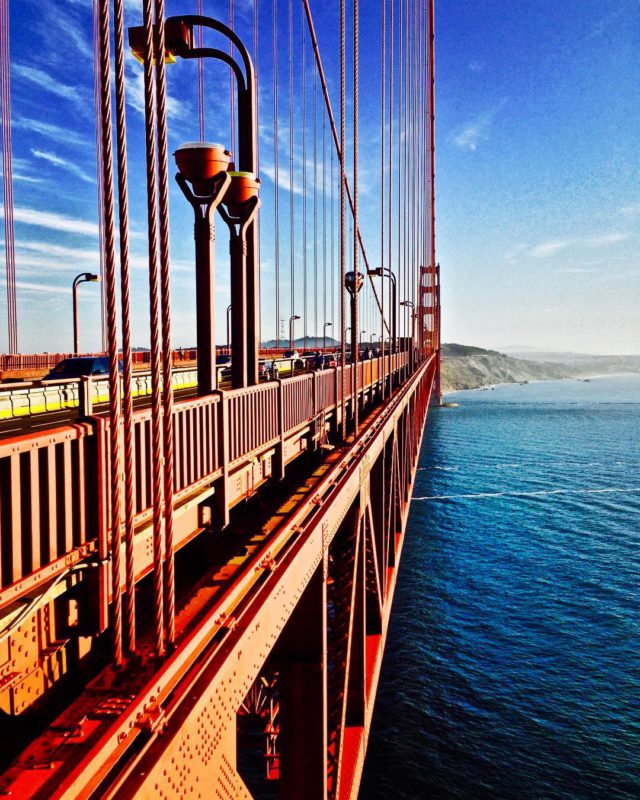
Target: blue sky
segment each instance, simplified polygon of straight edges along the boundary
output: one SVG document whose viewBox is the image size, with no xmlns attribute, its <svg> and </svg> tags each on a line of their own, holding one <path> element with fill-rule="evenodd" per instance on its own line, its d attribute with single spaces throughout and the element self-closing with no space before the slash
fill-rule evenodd
<svg viewBox="0 0 640 800">
<path fill-rule="evenodd" d="M 442 267 L 444 340 L 493 347 L 514 345 L 588 352 L 638 352 L 640 337 L 638 246 L 640 199 L 638 185 L 640 4 L 635 0 L 527 0 L 439 0 L 437 7 L 437 248 Z M 97 269 L 96 205 L 91 13 L 89 0 L 15 0 L 11 4 L 12 89 L 19 333 L 21 351 L 64 350 L 71 344 L 70 285 L 76 272 Z M 363 235 L 372 263 L 379 261 L 379 172 L 378 3 L 362 4 L 361 206 Z M 308 277 L 307 332 L 321 332 L 322 320 L 337 322 L 336 304 L 331 311 L 330 144 L 326 126 L 326 235 L 322 225 L 322 116 L 319 92 L 317 108 L 317 250 L 313 236 L 312 75 L 309 47 L 307 53 Z M 271 0 L 260 0 L 260 119 L 261 125 L 263 338 L 272 337 L 276 326 L 274 292 Z M 145 249 L 144 181 L 140 67 L 131 57 L 127 65 L 129 109 L 128 129 L 133 265 L 134 344 L 148 342 Z M 188 346 L 195 340 L 191 213 L 176 187 L 171 196 L 173 343 Z M 279 2 L 279 39 L 281 319 L 292 313 L 290 298 L 287 2 Z M 179 63 L 168 68 L 170 149 L 197 136 L 194 64 Z M 207 139 L 229 143 L 228 78 L 222 67 L 206 66 Z M 337 3 L 312 3 L 335 111 L 338 107 Z M 302 156 L 300 130 L 300 4 L 294 1 L 294 95 L 296 115 L 294 211 L 298 225 L 302 215 Z M 218 226 L 216 299 L 219 342 L 225 339 L 224 312 L 229 301 L 226 235 Z M 99 347 L 97 290 L 82 286 L 81 347 Z M 296 285 L 293 313 L 302 314 L 302 237 L 298 226 L 295 243 Z M 236 30 L 251 42 L 251 0 L 236 0 Z M 363 300 L 363 329 L 380 332 L 369 294 Z M 226 19 L 227 1 L 204 0 L 205 12 Z M 196 3 L 168 0 L 167 13 L 192 12 Z M 0 349 L 7 347 L 4 288 L 0 310 Z M 140 22 L 139 2 L 127 2 L 127 25 Z M 321 266 L 327 262 L 326 311 Z M 319 275 L 317 292 L 313 285 L 314 252 Z"/>
</svg>

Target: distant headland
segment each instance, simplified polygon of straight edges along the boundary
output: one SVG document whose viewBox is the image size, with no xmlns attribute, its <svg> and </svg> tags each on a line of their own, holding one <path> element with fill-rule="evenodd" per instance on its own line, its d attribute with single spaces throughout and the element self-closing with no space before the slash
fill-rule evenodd
<svg viewBox="0 0 640 800">
<path fill-rule="evenodd" d="M 442 392 L 480 388 L 497 384 L 573 378 L 582 379 L 599 375 L 622 373 L 640 373 L 640 355 L 592 355 L 569 353 L 552 353 L 533 351 L 518 352 L 510 355 L 493 350 L 445 342 L 442 346 Z"/>
</svg>

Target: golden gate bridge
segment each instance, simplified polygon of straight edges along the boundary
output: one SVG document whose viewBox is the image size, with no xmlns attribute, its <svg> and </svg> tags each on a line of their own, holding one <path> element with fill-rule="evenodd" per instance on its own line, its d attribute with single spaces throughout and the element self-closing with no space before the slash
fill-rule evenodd
<svg viewBox="0 0 640 800">
<path fill-rule="evenodd" d="M 106 375 L 0 390 L 0 560 L 0 733 L 4 746 L 0 795 L 23 798 L 357 797 L 427 411 L 439 399 L 440 299 L 435 247 L 434 0 L 382 0 L 366 6 L 367 15 L 379 14 L 378 40 L 362 42 L 359 0 L 333 4 L 338 26 L 318 37 L 312 0 L 253 0 L 251 43 L 234 32 L 234 0 L 224 21 L 204 15 L 201 1 L 192 12 L 167 17 L 163 0 L 140 0 L 140 26 L 124 29 L 125 0 L 94 0 L 95 86 Z M 185 356 L 172 347 L 169 126 L 167 94 L 171 62 L 194 61 L 198 101 L 198 138 L 174 152 L 181 203 L 189 203 L 194 217 L 197 348 Z M 144 132 L 150 351 L 145 365 L 132 347 L 131 267 L 125 49 L 137 56 L 144 79 Z M 11 157 L 9 2 L 0 2 L 0 54 L 8 343 L 0 369 L 41 376 L 60 356 L 19 353 Z M 379 262 L 361 226 L 360 124 L 372 115 L 360 92 L 363 43 L 379 64 Z M 260 351 L 261 225 L 273 225 L 276 342 L 269 354 Z M 258 141 L 258 84 L 270 80 L 273 105 L 273 209 L 262 205 Z M 229 83 L 230 122 L 225 145 L 206 141 L 204 62 Z M 216 237 L 230 244 L 229 348 L 217 347 L 215 331 Z M 286 21 L 289 169 L 280 166 L 279 37 Z M 295 350 L 295 321 L 325 343 L 329 326 L 340 347 L 321 348 L 311 359 Z M 313 136 L 308 136 L 307 103 L 296 109 L 293 84 L 299 73 L 304 93 L 313 95 Z M 290 294 L 289 341 L 280 341 L 282 282 Z M 280 175 L 288 179 L 289 226 L 281 226 Z M 339 61 L 340 82 L 336 93 L 325 72 L 326 59 Z M 257 76 L 255 65 L 262 48 L 271 47 L 271 68 Z M 266 43 L 261 18 L 268 10 L 271 34 Z M 300 14 L 300 48 L 294 38 L 295 11 Z M 221 351 L 229 356 L 226 371 L 217 364 Z M 8 423 L 20 416 L 19 433 Z"/>
</svg>

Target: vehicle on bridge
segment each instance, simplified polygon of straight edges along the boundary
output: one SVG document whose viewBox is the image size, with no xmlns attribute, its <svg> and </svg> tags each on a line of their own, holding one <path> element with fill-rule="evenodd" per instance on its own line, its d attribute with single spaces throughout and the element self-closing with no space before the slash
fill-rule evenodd
<svg viewBox="0 0 640 800">
<path fill-rule="evenodd" d="M 66 358 L 61 361 L 41 379 L 45 381 L 76 379 L 83 377 L 104 376 L 108 375 L 109 371 L 109 359 L 105 356 L 86 357 L 76 357 Z M 122 373 L 122 363 L 119 361 L 119 369 Z"/>
</svg>

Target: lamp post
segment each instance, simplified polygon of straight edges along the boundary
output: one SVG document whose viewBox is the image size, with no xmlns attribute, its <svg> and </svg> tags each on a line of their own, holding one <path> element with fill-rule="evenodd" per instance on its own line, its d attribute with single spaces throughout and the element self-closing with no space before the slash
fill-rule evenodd
<svg viewBox="0 0 640 800">
<path fill-rule="evenodd" d="M 324 323 L 323 332 L 323 353 L 326 349 L 326 340 L 327 336 L 326 331 L 328 327 L 332 327 L 332 323 L 330 322 L 326 322 Z"/>
<path fill-rule="evenodd" d="M 77 275 L 74 279 L 72 285 L 73 315 L 73 354 L 76 355 L 79 353 L 79 337 L 78 314 L 78 296 L 77 292 L 79 284 L 86 282 L 101 282 L 101 277 L 97 274 L 86 272 Z"/>
<path fill-rule="evenodd" d="M 172 61 L 178 56 L 185 59 L 199 59 L 210 58 L 224 62 L 231 70 L 237 86 L 237 114 L 238 148 L 236 164 L 226 164 L 232 171 L 227 174 L 232 184 L 217 186 L 217 206 L 225 195 L 226 213 L 220 212 L 230 229 L 232 330 L 232 383 L 235 388 L 258 384 L 259 328 L 259 269 L 257 251 L 257 236 L 258 182 L 255 177 L 257 158 L 256 93 L 254 67 L 246 47 L 234 31 L 222 23 L 212 18 L 198 15 L 181 15 L 165 19 L 165 57 Z M 238 54 L 238 60 L 221 48 L 197 47 L 194 27 L 211 29 L 227 39 L 233 52 Z M 144 27 L 129 28 L 129 42 L 135 56 L 144 57 Z M 208 227 L 211 232 L 212 208 L 206 206 Z M 185 191 L 185 187 L 177 175 L 178 183 L 195 209 L 194 201 Z M 208 289 L 212 293 L 213 283 Z"/>
<path fill-rule="evenodd" d="M 186 198 L 193 208 L 195 219 L 194 229 L 196 286 L 196 315 L 198 359 L 197 363 L 198 395 L 208 395 L 217 388 L 217 374 L 215 363 L 215 231 L 214 214 L 230 184 L 231 180 L 227 171 L 231 155 L 221 144 L 189 143 L 178 148 L 174 154 L 179 171 L 176 180 Z"/>
<path fill-rule="evenodd" d="M 413 368 L 413 358 L 415 345 L 414 341 L 415 329 L 415 321 L 416 315 L 414 303 L 410 300 L 404 300 L 399 303 L 401 307 L 411 308 L 411 344 L 409 353 L 410 365 Z"/>
<path fill-rule="evenodd" d="M 397 340 L 397 306 L 396 302 L 397 292 L 396 278 L 393 272 L 387 267 L 380 267 L 373 269 L 368 271 L 369 276 L 388 277 L 391 285 L 391 297 L 392 315 L 391 326 L 392 348 L 392 352 L 396 352 Z"/>
<path fill-rule="evenodd" d="M 226 325 L 227 323 L 227 348 L 230 352 L 231 342 L 231 318 L 232 304 L 228 304 L 226 313 L 227 317 Z"/>
<path fill-rule="evenodd" d="M 292 315 L 289 320 L 289 348 L 292 352 L 294 348 L 294 325 L 295 321 L 300 319 L 300 315 Z"/>
<path fill-rule="evenodd" d="M 363 337 L 366 332 L 366 330 L 362 330 L 360 333 L 360 345 L 362 345 L 362 343 Z"/>
</svg>

